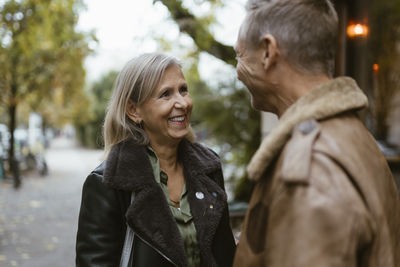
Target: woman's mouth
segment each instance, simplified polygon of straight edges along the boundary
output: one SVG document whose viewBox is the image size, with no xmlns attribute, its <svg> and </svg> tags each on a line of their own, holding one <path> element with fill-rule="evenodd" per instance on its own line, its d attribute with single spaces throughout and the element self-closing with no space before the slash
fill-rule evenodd
<svg viewBox="0 0 400 267">
<path fill-rule="evenodd" d="M 168 119 L 170 123 L 171 122 L 173 125 L 182 126 L 180 125 L 185 125 L 186 123 L 186 118 L 183 114 L 183 116 L 178 116 L 172 117 Z"/>
</svg>

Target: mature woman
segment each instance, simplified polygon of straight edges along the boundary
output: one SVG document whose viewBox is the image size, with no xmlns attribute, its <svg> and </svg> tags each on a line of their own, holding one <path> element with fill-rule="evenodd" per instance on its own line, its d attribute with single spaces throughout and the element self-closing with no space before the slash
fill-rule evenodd
<svg viewBox="0 0 400 267">
<path fill-rule="evenodd" d="M 85 181 L 83 188 L 76 247 L 76 262 L 78 266 L 231 266 L 235 248 L 234 240 L 230 226 L 220 162 L 217 156 L 209 149 L 193 141 L 193 136 L 190 126 L 192 103 L 187 84 L 181 70 L 180 63 L 174 58 L 160 54 L 144 54 L 128 62 L 117 78 L 113 94 L 104 123 L 104 132 L 106 161 L 91 173 Z"/>
</svg>

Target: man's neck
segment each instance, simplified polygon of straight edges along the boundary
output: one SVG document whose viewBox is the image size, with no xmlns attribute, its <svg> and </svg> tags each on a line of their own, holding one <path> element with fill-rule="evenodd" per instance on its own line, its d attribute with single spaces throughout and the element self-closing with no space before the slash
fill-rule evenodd
<svg viewBox="0 0 400 267">
<path fill-rule="evenodd" d="M 282 100 L 281 105 L 277 107 L 278 111 L 278 118 L 293 104 L 300 98 L 309 92 L 314 88 L 328 81 L 330 79 L 326 74 L 313 75 L 301 73 L 289 67 L 285 72 L 285 74 L 281 76 L 280 83 L 280 88 L 279 92 L 281 93 L 280 97 Z"/>
</svg>

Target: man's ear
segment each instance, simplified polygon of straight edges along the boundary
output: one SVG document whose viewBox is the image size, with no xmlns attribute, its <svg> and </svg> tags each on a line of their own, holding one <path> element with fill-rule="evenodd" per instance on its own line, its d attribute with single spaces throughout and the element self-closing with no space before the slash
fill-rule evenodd
<svg viewBox="0 0 400 267">
<path fill-rule="evenodd" d="M 139 124 L 142 122 L 142 118 L 140 117 L 138 108 L 136 103 L 134 103 L 130 98 L 127 106 L 126 109 L 126 115 L 133 121 L 138 124 Z"/>
<path fill-rule="evenodd" d="M 277 43 L 275 37 L 270 34 L 267 34 L 263 36 L 261 43 L 261 49 L 263 50 L 262 54 L 262 58 L 264 70 L 268 69 L 275 64 L 277 60 L 279 55 L 279 51 L 277 45 Z"/>
</svg>

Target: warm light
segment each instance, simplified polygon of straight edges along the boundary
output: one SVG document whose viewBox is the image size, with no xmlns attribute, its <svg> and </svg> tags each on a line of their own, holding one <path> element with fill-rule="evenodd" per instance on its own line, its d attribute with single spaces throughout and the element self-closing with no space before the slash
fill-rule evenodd
<svg viewBox="0 0 400 267">
<path fill-rule="evenodd" d="M 372 67 L 374 72 L 377 73 L 379 70 L 379 65 L 377 64 L 373 64 L 373 66 Z"/>
<path fill-rule="evenodd" d="M 347 27 L 347 34 L 349 38 L 361 37 L 365 37 L 369 34 L 368 33 L 369 30 L 367 25 L 358 23 L 359 24 L 350 23 Z"/>
</svg>

